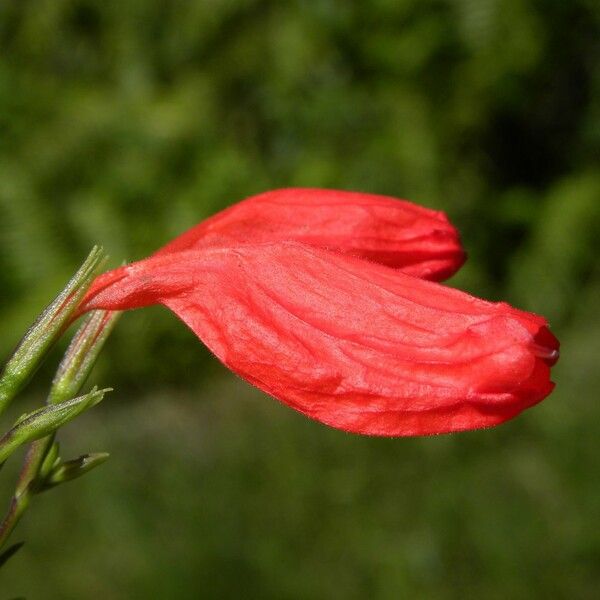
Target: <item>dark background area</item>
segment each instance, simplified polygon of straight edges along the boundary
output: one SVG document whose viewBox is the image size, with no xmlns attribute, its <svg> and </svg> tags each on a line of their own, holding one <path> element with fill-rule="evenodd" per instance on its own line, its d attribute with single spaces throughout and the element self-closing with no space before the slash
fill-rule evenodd
<svg viewBox="0 0 600 600">
<path fill-rule="evenodd" d="M 544 403 L 497 429 L 430 438 L 389 440 L 351 436 L 308 421 L 230 375 L 176 318 L 158 307 L 124 315 L 107 346 L 92 380 L 115 389 L 102 405 L 63 432 L 63 455 L 108 450 L 112 459 L 93 474 L 36 499 L 15 537 L 28 542 L 0 575 L 0 599 L 23 595 L 29 599 L 236 598 L 278 599 L 517 598 L 595 598 L 600 586 L 599 396 L 600 392 L 600 231 L 598 6 L 594 0 L 318 0 L 302 2 L 243 0 L 4 0 L 0 7 L 0 350 L 5 357 L 31 320 L 64 283 L 95 242 L 105 246 L 115 264 L 144 257 L 204 217 L 251 194 L 278 187 L 303 186 L 359 190 L 402 197 L 445 211 L 461 230 L 470 260 L 450 284 L 492 300 L 503 300 L 546 316 L 562 343 L 562 359 L 553 371 L 557 389 Z M 40 402 L 61 352 L 55 351 L 16 410 Z M 13 485 L 9 466 L 0 483 L 0 500 L 7 501 Z"/>
</svg>

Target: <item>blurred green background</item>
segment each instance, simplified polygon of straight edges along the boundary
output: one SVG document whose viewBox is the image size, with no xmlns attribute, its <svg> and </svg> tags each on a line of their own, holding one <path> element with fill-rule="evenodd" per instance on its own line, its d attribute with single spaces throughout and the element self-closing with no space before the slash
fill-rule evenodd
<svg viewBox="0 0 600 600">
<path fill-rule="evenodd" d="M 283 186 L 316 186 L 384 193 L 443 209 L 459 227 L 471 258 L 450 284 L 548 316 L 563 345 L 554 394 L 541 405 L 498 429 L 432 438 L 387 440 L 347 435 L 304 419 L 230 375 L 170 313 L 155 307 L 123 316 L 92 379 L 116 389 L 104 403 L 62 434 L 66 457 L 91 450 L 110 450 L 112 459 L 95 473 L 37 499 L 15 536 L 28 542 L 0 575 L 0 598 L 56 599 L 241 598 L 263 599 L 534 598 L 596 598 L 600 585 L 600 366 L 600 178 L 597 168 L 600 132 L 598 51 L 599 13 L 595 0 L 172 0 L 2 0 L 0 10 L 0 350 L 5 357 L 33 316 L 57 291 L 95 242 L 106 246 L 114 264 L 143 257 L 207 215 L 251 194 Z M 57 349 L 15 412 L 40 402 L 60 353 Z M 0 501 L 9 500 L 16 463 L 1 474 Z"/>
</svg>

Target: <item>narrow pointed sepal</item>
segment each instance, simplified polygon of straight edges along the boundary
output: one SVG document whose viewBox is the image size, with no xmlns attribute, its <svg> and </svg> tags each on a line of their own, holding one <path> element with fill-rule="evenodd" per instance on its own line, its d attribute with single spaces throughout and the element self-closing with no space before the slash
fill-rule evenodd
<svg viewBox="0 0 600 600">
<path fill-rule="evenodd" d="M 43 481 L 38 491 L 44 491 L 61 484 L 75 479 L 82 476 L 104 463 L 110 456 L 108 453 L 100 452 L 86 454 L 72 460 L 57 464 L 50 472 Z"/>
<path fill-rule="evenodd" d="M 11 356 L 6 363 L 0 377 L 0 414 L 5 408 L 32 376 L 53 344 L 63 334 L 94 277 L 99 271 L 104 263 L 104 251 L 99 247 L 94 247 L 87 258 L 77 272 L 49 306 L 41 313 L 22 339 Z"/>
<path fill-rule="evenodd" d="M 9 456 L 20 446 L 51 434 L 64 425 L 85 411 L 98 404 L 109 389 L 94 390 L 85 395 L 59 403 L 40 408 L 22 416 L 15 424 L 0 440 L 0 464 L 4 463 Z"/>
</svg>

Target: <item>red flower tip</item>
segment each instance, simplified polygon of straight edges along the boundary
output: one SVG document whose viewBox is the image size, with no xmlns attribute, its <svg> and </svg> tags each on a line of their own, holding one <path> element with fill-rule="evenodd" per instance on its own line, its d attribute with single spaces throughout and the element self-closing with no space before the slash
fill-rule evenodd
<svg viewBox="0 0 600 600">
<path fill-rule="evenodd" d="M 293 408 L 323 423 L 351 432 L 387 436 L 425 435 L 488 427 L 508 420 L 551 393 L 550 367 L 558 356 L 558 343 L 542 317 L 515 309 L 504 303 L 497 304 L 363 260 L 293 242 L 239 244 L 160 254 L 99 277 L 85 301 L 81 311 L 97 308 L 118 310 L 160 303 L 170 308 L 235 373 Z"/>
<path fill-rule="evenodd" d="M 347 254 L 400 269 L 411 275 L 437 281 L 450 277 L 461 267 L 466 258 L 457 230 L 448 220 L 445 214 L 419 206 L 407 201 L 379 195 L 323 189 L 296 188 L 270 191 L 251 197 L 216 214 L 183 234 L 158 251 L 158 255 L 190 250 L 199 250 L 211 247 L 280 241 L 298 241 L 309 245 Z"/>
<path fill-rule="evenodd" d="M 558 360 L 560 354 L 558 349 L 553 349 L 545 347 L 539 345 L 534 343 L 532 345 L 532 349 L 535 355 L 543 360 L 550 366 L 553 366 Z"/>
</svg>

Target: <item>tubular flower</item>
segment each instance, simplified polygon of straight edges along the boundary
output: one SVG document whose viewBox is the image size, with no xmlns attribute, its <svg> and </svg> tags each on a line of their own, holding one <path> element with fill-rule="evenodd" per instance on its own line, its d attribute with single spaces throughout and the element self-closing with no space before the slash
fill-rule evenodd
<svg viewBox="0 0 600 600">
<path fill-rule="evenodd" d="M 488 427 L 502 423 L 551 393 L 550 368 L 558 358 L 558 343 L 542 317 L 513 308 L 505 303 L 491 303 L 441 285 L 416 278 L 381 265 L 294 242 L 275 242 L 214 246 L 197 250 L 163 253 L 99 276 L 83 303 L 81 312 L 92 309 L 122 310 L 160 303 L 173 310 L 226 366 L 257 387 L 313 419 L 350 432 L 387 436 L 425 435 Z"/>
<path fill-rule="evenodd" d="M 218 213 L 194 227 L 158 251 L 156 255 L 219 246 L 236 246 L 250 242 L 298 241 L 313 246 L 355 256 L 400 269 L 417 277 L 440 281 L 453 275 L 464 263 L 465 257 L 457 230 L 448 220 L 445 214 L 419 206 L 407 201 L 379 195 L 331 190 L 299 188 L 275 190 L 253 196 Z"/>
</svg>

